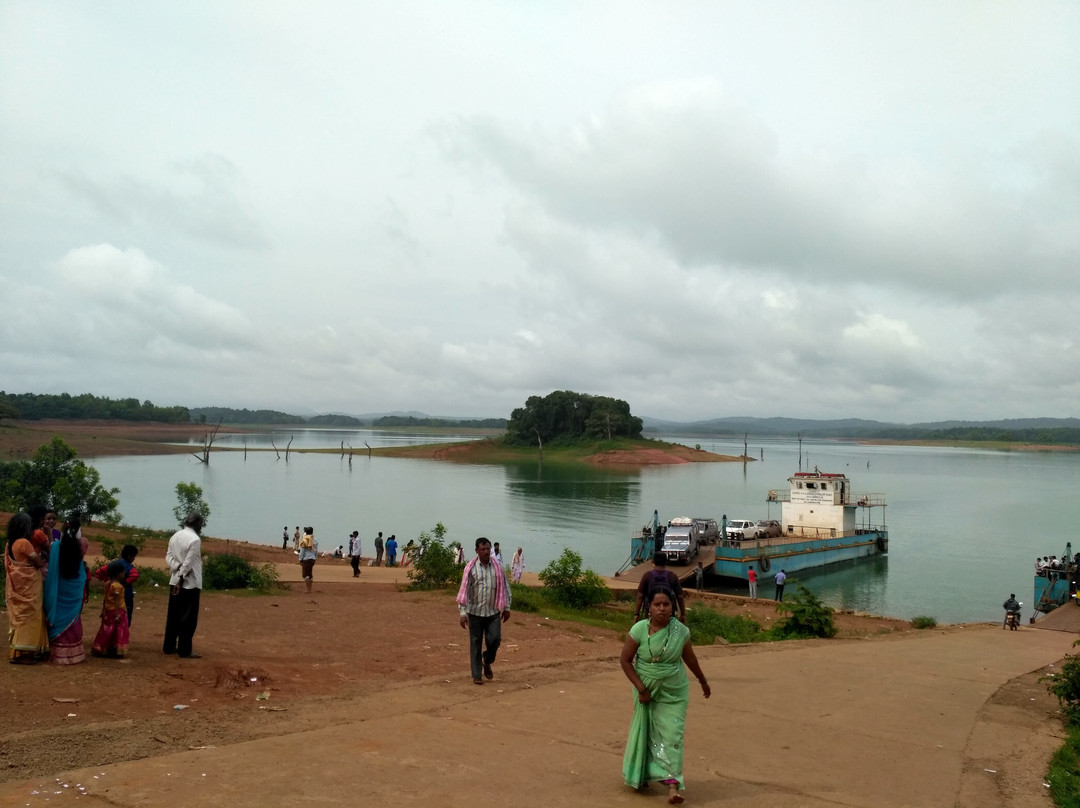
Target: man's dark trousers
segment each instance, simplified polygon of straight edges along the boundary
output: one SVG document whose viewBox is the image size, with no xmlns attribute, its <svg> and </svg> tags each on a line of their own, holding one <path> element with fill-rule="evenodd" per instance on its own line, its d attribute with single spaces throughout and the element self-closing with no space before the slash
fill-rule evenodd
<svg viewBox="0 0 1080 808">
<path fill-rule="evenodd" d="M 479 679 L 483 676 L 483 664 L 491 665 L 495 660 L 497 651 L 501 641 L 501 612 L 488 617 L 481 617 L 469 613 L 468 618 L 470 641 L 470 655 L 472 678 Z M 480 651 L 485 643 L 487 650 Z"/>
</svg>

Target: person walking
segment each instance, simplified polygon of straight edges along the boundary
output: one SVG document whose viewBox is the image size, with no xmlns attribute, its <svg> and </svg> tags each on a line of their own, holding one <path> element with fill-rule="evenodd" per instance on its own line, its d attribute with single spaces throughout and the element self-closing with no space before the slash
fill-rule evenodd
<svg viewBox="0 0 1080 808">
<path fill-rule="evenodd" d="M 757 574 L 753 566 L 751 565 L 748 570 L 749 596 L 752 600 L 756 600 L 757 594 Z"/>
<path fill-rule="evenodd" d="M 624 783 L 638 790 L 651 780 L 667 785 L 669 804 L 683 803 L 683 743 L 686 717 L 689 701 L 689 682 L 684 668 L 689 668 L 699 682 L 705 699 L 710 697 L 711 689 L 695 655 L 690 639 L 690 629 L 673 618 L 675 603 L 674 593 L 663 583 L 650 590 L 647 601 L 648 617 L 636 623 L 630 630 L 620 656 L 620 667 L 637 692 L 623 762 Z"/>
<path fill-rule="evenodd" d="M 313 568 L 318 555 L 318 546 L 314 539 L 312 527 L 305 527 L 303 536 L 300 541 L 299 560 L 302 570 L 302 575 L 306 588 L 306 593 L 311 594 L 313 583 Z"/>
<path fill-rule="evenodd" d="M 184 519 L 182 528 L 170 538 L 166 555 L 166 563 L 170 573 L 170 588 L 163 648 L 164 654 L 176 654 L 182 658 L 198 659 L 200 655 L 193 652 L 193 637 L 197 627 L 202 581 L 201 534 L 205 517 L 199 512 L 192 509 Z"/>
<path fill-rule="evenodd" d="M 511 592 L 503 568 L 493 561 L 491 544 L 487 538 L 481 537 L 475 541 L 476 557 L 469 562 L 464 569 L 457 597 L 460 626 L 469 631 L 471 672 L 474 685 L 484 685 L 484 678 L 489 680 L 493 678 L 492 666 L 501 642 L 501 625 L 510 619 Z"/>
<path fill-rule="evenodd" d="M 350 536 L 348 553 L 353 573 L 353 577 L 360 577 L 360 571 L 359 567 L 361 558 L 361 542 L 358 531 L 354 530 Z"/>
<path fill-rule="evenodd" d="M 524 569 L 524 561 L 523 550 L 520 546 L 516 551 L 512 559 L 511 567 L 512 573 L 512 580 L 516 583 L 520 583 Z"/>
<path fill-rule="evenodd" d="M 382 531 L 380 531 L 374 541 L 375 552 L 376 554 L 374 561 L 374 566 L 381 566 L 384 552 L 384 544 Z"/>
<path fill-rule="evenodd" d="M 782 568 L 775 576 L 775 600 L 780 603 L 783 599 L 786 577 L 786 573 Z"/>
<path fill-rule="evenodd" d="M 635 610 L 635 621 L 640 619 L 650 590 L 661 584 L 668 586 L 674 592 L 679 614 L 679 620 L 685 623 L 685 603 L 683 590 L 678 576 L 666 567 L 667 560 L 665 553 L 659 552 L 653 556 L 654 569 L 647 571 L 642 577 L 637 588 Z"/>
</svg>

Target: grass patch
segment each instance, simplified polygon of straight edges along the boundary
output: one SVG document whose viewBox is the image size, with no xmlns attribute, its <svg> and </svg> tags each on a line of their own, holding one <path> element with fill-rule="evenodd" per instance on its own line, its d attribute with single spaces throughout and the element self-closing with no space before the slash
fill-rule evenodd
<svg viewBox="0 0 1080 808">
<path fill-rule="evenodd" d="M 931 616 L 922 615 L 912 618 L 910 622 L 913 628 L 918 629 L 927 629 L 936 627 L 937 623 L 935 618 Z"/>
<path fill-rule="evenodd" d="M 715 643 L 717 636 L 730 643 L 748 643 L 765 639 L 767 635 L 758 623 L 742 615 L 725 615 L 707 607 L 696 607 L 688 610 L 686 623 L 691 633 L 691 642 L 697 645 L 710 645 Z"/>
<path fill-rule="evenodd" d="M 1064 745 L 1052 756 L 1047 775 L 1047 781 L 1050 785 L 1050 796 L 1057 808 L 1080 808 L 1080 727 L 1073 725 L 1070 729 Z"/>
</svg>

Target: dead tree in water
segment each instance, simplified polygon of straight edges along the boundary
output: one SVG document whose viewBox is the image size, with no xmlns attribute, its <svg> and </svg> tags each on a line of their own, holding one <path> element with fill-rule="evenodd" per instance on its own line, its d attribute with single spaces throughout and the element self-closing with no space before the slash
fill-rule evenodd
<svg viewBox="0 0 1080 808">
<path fill-rule="evenodd" d="M 539 451 L 540 460 L 542 461 L 543 457 L 543 451 L 542 438 L 538 430 L 534 426 L 534 431 L 536 432 L 538 441 Z"/>
<path fill-rule="evenodd" d="M 277 460 L 281 459 L 280 451 L 278 450 L 274 441 L 272 437 L 271 440 L 271 444 L 276 454 Z"/>
<path fill-rule="evenodd" d="M 208 466 L 211 448 L 221 426 L 221 420 L 212 431 L 205 432 L 201 453 L 191 453 L 204 464 Z"/>
<path fill-rule="evenodd" d="M 367 446 L 369 459 L 371 455 L 372 448 L 365 440 L 365 446 Z"/>
<path fill-rule="evenodd" d="M 350 470 L 352 468 L 353 452 L 353 448 L 350 443 L 349 445 L 348 462 Z"/>
<path fill-rule="evenodd" d="M 294 436 L 290 436 L 290 439 L 286 447 L 285 459 L 287 463 L 289 459 L 289 455 L 291 444 L 294 440 Z"/>
</svg>

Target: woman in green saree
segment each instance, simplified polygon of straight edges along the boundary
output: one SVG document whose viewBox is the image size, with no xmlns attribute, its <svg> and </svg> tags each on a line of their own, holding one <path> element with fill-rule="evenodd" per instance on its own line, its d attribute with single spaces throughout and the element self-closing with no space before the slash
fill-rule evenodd
<svg viewBox="0 0 1080 808">
<path fill-rule="evenodd" d="M 668 785 L 668 803 L 675 804 L 683 803 L 683 741 L 689 694 L 689 685 L 683 664 L 698 678 L 704 697 L 709 698 L 711 690 L 692 648 L 689 629 L 673 617 L 674 594 L 666 585 L 659 585 L 649 592 L 646 599 L 649 619 L 639 621 L 631 628 L 620 657 L 621 669 L 637 691 L 634 711 L 623 762 L 624 782 L 635 788 L 641 788 L 653 779 Z"/>
</svg>

